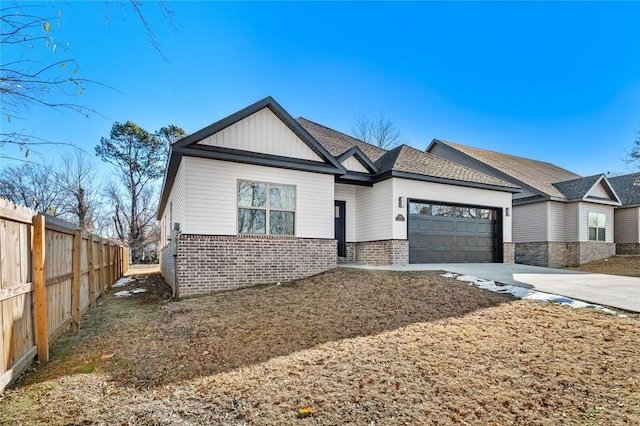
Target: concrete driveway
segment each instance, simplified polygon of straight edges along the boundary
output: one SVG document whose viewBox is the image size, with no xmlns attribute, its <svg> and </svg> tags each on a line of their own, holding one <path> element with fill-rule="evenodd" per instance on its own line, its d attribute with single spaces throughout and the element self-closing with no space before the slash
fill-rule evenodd
<svg viewBox="0 0 640 426">
<path fill-rule="evenodd" d="M 470 275 L 500 283 L 514 285 L 534 289 L 541 292 L 551 293 L 591 303 L 598 304 L 634 312 L 640 312 L 640 278 L 601 274 L 587 273 L 562 269 L 558 269 L 516 264 L 484 263 L 447 263 L 445 264 L 421 264 L 370 266 L 350 264 L 345 264 L 340 266 L 357 268 L 405 271 L 440 270 L 466 275 Z"/>
</svg>

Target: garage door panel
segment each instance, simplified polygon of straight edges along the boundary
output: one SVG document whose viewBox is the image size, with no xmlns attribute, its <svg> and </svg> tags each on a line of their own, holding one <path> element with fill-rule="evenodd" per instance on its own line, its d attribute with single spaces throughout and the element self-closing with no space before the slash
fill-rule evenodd
<svg viewBox="0 0 640 426">
<path fill-rule="evenodd" d="M 469 217 L 441 216 L 434 216 L 427 214 L 409 214 L 409 254 L 411 263 L 456 262 L 494 262 L 496 255 L 496 221 L 492 220 Z M 472 209 L 474 207 L 448 206 L 448 210 L 434 207 L 433 211 L 439 212 L 444 211 L 448 212 L 454 209 Z M 495 210 L 492 217 L 496 217 Z"/>
</svg>

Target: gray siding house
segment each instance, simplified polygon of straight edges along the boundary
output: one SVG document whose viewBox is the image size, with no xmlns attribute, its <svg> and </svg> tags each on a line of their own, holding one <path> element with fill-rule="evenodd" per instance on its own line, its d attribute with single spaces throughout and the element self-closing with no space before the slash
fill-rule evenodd
<svg viewBox="0 0 640 426">
<path fill-rule="evenodd" d="M 611 184 L 620 198 L 622 205 L 615 210 L 615 229 L 614 238 L 616 245 L 616 250 L 617 254 L 626 255 L 640 255 L 640 172 L 609 178 Z"/>
<path fill-rule="evenodd" d="M 556 267 L 574 266 L 615 255 L 614 232 L 614 212 L 622 203 L 611 183 L 603 174 L 584 177 L 550 163 L 515 156 L 435 139 L 425 151 L 522 187 L 522 192 L 513 193 L 513 230 L 512 239 L 515 246 L 515 262 L 533 265 Z"/>
<path fill-rule="evenodd" d="M 179 297 L 259 284 L 299 279 L 336 267 L 339 261 L 373 264 L 405 264 L 409 262 L 514 262 L 511 228 L 512 195 L 521 191 L 518 184 L 405 145 L 387 151 L 303 118 L 295 119 L 272 98 L 268 97 L 174 143 L 171 148 L 157 214 L 162 232 L 161 271 Z"/>
</svg>

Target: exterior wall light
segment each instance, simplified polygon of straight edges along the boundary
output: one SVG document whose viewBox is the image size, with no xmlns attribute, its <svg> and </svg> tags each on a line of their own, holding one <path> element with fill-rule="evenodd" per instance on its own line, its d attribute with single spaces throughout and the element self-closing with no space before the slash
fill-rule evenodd
<svg viewBox="0 0 640 426">
<path fill-rule="evenodd" d="M 506 209 L 506 214 L 505 212 L 506 217 L 509 217 L 510 215 L 510 209 L 508 206 Z"/>
<path fill-rule="evenodd" d="M 403 208 L 404 206 L 404 201 L 405 203 L 404 197 L 399 197 L 398 200 L 398 206 L 399 208 Z"/>
</svg>

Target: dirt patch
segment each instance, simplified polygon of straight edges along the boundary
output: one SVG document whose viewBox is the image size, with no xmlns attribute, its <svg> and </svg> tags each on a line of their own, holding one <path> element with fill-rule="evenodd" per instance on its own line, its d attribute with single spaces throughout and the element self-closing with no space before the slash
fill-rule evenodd
<svg viewBox="0 0 640 426">
<path fill-rule="evenodd" d="M 640 277 L 640 256 L 627 255 L 625 256 L 614 256 L 609 258 L 588 263 L 575 268 L 569 268 L 572 269 L 587 272 L 606 274 L 618 275 L 636 277 Z"/>
<path fill-rule="evenodd" d="M 340 269 L 287 285 L 264 286 L 180 301 L 164 302 L 167 289 L 161 279 L 147 279 L 161 289 L 121 299 L 108 295 L 76 335 L 66 335 L 54 345 L 53 362 L 30 374 L 0 398 L 4 423 L 57 424 L 107 423 L 112 424 L 474 424 L 637 424 L 640 420 L 640 320 L 528 301 L 518 301 L 428 272 L 407 273 Z"/>
</svg>

